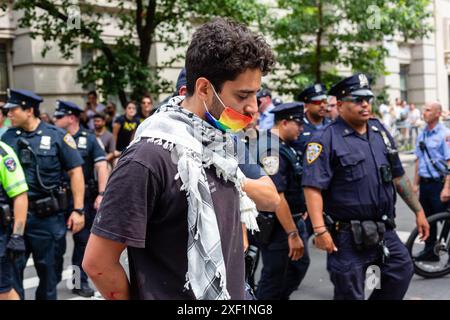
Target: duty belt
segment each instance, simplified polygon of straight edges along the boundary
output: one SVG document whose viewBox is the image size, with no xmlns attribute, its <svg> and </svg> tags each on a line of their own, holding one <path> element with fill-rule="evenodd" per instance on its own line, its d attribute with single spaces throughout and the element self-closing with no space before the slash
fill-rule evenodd
<svg viewBox="0 0 450 320">
<path fill-rule="evenodd" d="M 333 229 L 338 232 L 346 230 L 351 230 L 352 226 L 353 225 L 349 222 L 338 221 L 334 224 Z M 395 229 L 395 223 L 392 218 L 390 221 L 376 220 L 372 220 L 375 222 L 382 222 L 385 224 L 386 228 L 386 230 L 391 230 Z"/>
<path fill-rule="evenodd" d="M 420 182 L 423 183 L 427 184 L 436 183 L 444 183 L 444 179 L 442 177 L 440 178 L 434 178 L 420 177 Z"/>
</svg>

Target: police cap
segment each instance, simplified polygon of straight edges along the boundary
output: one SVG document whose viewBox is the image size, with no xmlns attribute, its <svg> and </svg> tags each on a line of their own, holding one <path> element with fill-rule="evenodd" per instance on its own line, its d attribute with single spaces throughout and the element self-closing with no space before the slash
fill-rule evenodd
<svg viewBox="0 0 450 320">
<path fill-rule="evenodd" d="M 316 84 L 311 86 L 302 91 L 298 96 L 298 100 L 305 103 L 309 103 L 313 101 L 321 101 L 325 99 L 327 99 L 327 94 L 326 87 L 322 84 L 318 83 Z"/>
<path fill-rule="evenodd" d="M 272 104 L 275 106 L 281 105 L 283 102 L 281 98 L 277 97 L 276 97 L 272 99 Z"/>
<path fill-rule="evenodd" d="M 178 77 L 177 80 L 176 86 L 176 90 L 177 96 L 179 91 L 182 86 L 186 86 L 187 85 L 186 74 L 186 70 L 184 67 L 180 72 Z"/>
<path fill-rule="evenodd" d="M 371 90 L 369 80 L 365 74 L 361 73 L 358 73 L 342 80 L 333 86 L 332 87 L 329 92 L 329 95 L 336 96 L 337 100 L 339 100 L 347 96 L 362 96 L 366 97 L 371 96 L 375 96 Z"/>
<path fill-rule="evenodd" d="M 39 109 L 39 105 L 44 100 L 39 96 L 33 92 L 26 90 L 7 89 L 7 103 L 2 108 L 7 109 L 18 107 L 27 108 L 35 108 Z"/>
<path fill-rule="evenodd" d="M 76 104 L 72 102 L 68 101 L 65 101 L 57 100 L 56 105 L 56 109 L 54 115 L 56 117 L 61 116 L 72 115 L 79 116 L 83 111 L 83 109 Z"/>
<path fill-rule="evenodd" d="M 271 96 L 271 92 L 267 89 L 262 89 L 258 91 L 256 95 L 257 99 L 258 99 L 269 96 L 270 98 Z"/>
<path fill-rule="evenodd" d="M 298 122 L 302 122 L 303 120 L 303 114 L 304 104 L 300 102 L 291 102 L 287 103 L 284 103 L 277 106 L 269 112 L 274 114 L 275 120 L 275 121 L 286 120 L 294 120 Z"/>
</svg>

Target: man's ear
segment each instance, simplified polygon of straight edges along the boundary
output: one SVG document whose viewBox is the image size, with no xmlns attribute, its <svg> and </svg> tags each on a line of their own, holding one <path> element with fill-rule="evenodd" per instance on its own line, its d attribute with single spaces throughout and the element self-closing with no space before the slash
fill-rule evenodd
<svg viewBox="0 0 450 320">
<path fill-rule="evenodd" d="M 207 98 L 212 94 L 210 93 L 212 90 L 211 85 L 209 81 L 205 78 L 201 77 L 196 80 L 195 89 L 194 95 L 197 95 L 202 101 L 206 101 L 210 100 Z"/>
<path fill-rule="evenodd" d="M 340 113 L 343 107 L 343 102 L 338 100 L 337 99 L 337 104 L 336 102 L 338 112 Z"/>
</svg>

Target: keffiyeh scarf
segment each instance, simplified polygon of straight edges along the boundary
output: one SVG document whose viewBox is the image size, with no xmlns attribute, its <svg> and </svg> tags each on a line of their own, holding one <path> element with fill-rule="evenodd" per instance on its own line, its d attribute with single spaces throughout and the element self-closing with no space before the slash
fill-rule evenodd
<svg viewBox="0 0 450 320">
<path fill-rule="evenodd" d="M 177 165 L 178 172 L 174 178 L 181 179 L 182 185 L 181 189 L 187 193 L 188 211 L 187 217 L 189 233 L 187 254 L 188 262 L 185 289 L 191 288 L 196 298 L 209 300 L 224 299 L 230 299 L 226 284 L 226 272 L 217 220 L 205 169 L 213 166 L 218 177 L 225 181 L 233 182 L 239 194 L 240 204 L 241 220 L 249 230 L 259 231 L 256 221 L 257 211 L 254 203 L 245 193 L 242 188 L 245 177 L 238 167 L 238 162 L 234 155 L 233 139 L 227 134 L 220 131 L 210 125 L 194 114 L 179 106 L 185 97 L 173 97 L 166 105 L 161 106 L 155 114 L 145 120 L 138 128 L 132 144 L 144 139 L 148 142 L 157 144 L 170 151 L 172 159 Z"/>
</svg>

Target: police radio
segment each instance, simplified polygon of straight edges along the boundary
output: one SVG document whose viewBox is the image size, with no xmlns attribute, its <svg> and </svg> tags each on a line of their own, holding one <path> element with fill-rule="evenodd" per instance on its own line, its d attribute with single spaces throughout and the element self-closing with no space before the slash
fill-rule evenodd
<svg viewBox="0 0 450 320">
<path fill-rule="evenodd" d="M 18 146 L 20 147 L 19 158 L 22 165 L 31 165 L 32 163 L 32 150 L 29 143 L 26 139 L 22 138 L 19 138 L 18 141 Z"/>
</svg>

